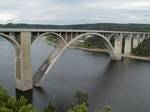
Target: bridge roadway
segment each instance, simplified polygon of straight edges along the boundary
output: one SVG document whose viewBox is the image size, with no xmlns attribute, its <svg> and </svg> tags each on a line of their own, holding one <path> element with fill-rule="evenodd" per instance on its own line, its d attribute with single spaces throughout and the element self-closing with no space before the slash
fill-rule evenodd
<svg viewBox="0 0 150 112">
<path fill-rule="evenodd" d="M 150 32 L 137 32 L 123 31 L 112 31 L 98 30 L 86 30 L 72 29 L 33 29 L 27 28 L 29 29 L 23 28 L 0 28 L 0 32 L 86 32 L 87 34 L 87 32 L 91 33 L 95 32 L 93 33 L 130 33 L 137 34 L 135 33 L 142 34 L 150 34 Z"/>
<path fill-rule="evenodd" d="M 25 91 L 33 88 L 33 86 L 39 87 L 44 80 L 46 78 L 47 74 L 52 67 L 63 52 L 71 45 L 75 42 L 78 42 L 79 39 L 85 40 L 88 38 L 93 38 L 98 37 L 102 39 L 106 46 L 108 53 L 109 53 L 112 60 L 121 60 L 122 56 L 122 55 L 129 56 L 131 53 L 132 48 L 136 48 L 144 39 L 146 39 L 150 38 L 150 33 L 148 32 L 133 32 L 117 31 L 113 31 L 93 30 L 84 30 L 64 29 L 35 29 L 15 28 L 0 28 L 0 36 L 3 37 L 10 42 L 15 49 L 16 61 L 16 88 L 22 91 Z M 57 38 L 57 43 L 58 45 L 55 50 L 51 53 L 49 55 L 34 75 L 32 78 L 31 53 L 31 45 L 40 38 L 49 36 L 50 35 L 54 35 L 56 36 L 52 38 Z M 112 38 L 114 39 L 114 43 L 109 42 Z"/>
</svg>

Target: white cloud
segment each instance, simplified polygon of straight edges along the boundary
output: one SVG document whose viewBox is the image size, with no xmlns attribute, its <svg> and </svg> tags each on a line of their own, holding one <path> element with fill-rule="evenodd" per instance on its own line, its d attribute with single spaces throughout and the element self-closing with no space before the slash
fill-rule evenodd
<svg viewBox="0 0 150 112">
<path fill-rule="evenodd" d="M 0 11 L 0 21 L 6 23 L 11 20 L 16 18 L 16 15 L 11 14 L 7 13 L 9 14 L 5 13 L 1 13 Z"/>
<path fill-rule="evenodd" d="M 0 23 L 17 22 L 31 23 L 52 24 L 66 24 L 87 23 L 108 22 L 128 23 L 129 22 L 146 23 L 150 23 L 150 1 L 148 0 L 114 0 L 116 1 L 108 0 L 90 0 L 92 1 L 86 0 L 35 0 L 27 0 L 23 1 L 19 0 L 0 0 Z"/>
<path fill-rule="evenodd" d="M 147 0 L 143 1 L 145 0 L 141 1 L 138 1 L 131 3 L 131 6 L 139 7 L 144 6 L 150 6 L 150 1 Z"/>
</svg>

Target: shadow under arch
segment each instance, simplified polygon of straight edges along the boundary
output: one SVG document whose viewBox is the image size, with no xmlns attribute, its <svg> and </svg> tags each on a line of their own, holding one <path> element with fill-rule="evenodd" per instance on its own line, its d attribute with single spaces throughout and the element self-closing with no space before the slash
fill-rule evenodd
<svg viewBox="0 0 150 112">
<path fill-rule="evenodd" d="M 65 45 L 67 44 L 66 40 L 60 35 L 58 33 L 52 32 L 45 32 L 47 33 L 43 33 L 36 37 L 36 38 L 33 42 L 32 44 L 37 43 L 35 42 L 39 40 L 39 39 L 44 37 L 45 36 L 50 35 L 54 35 L 62 40 Z M 53 42 L 52 44 L 54 44 Z"/>
<path fill-rule="evenodd" d="M 1 38 L 2 37 L 11 43 L 13 47 L 17 50 L 17 49 L 20 50 L 20 46 L 18 42 L 11 37 L 5 34 L 1 33 L 0 34 Z"/>
<path fill-rule="evenodd" d="M 119 33 L 114 33 L 113 35 L 112 33 L 109 39 L 110 40 L 115 36 L 119 36 Z"/>
</svg>

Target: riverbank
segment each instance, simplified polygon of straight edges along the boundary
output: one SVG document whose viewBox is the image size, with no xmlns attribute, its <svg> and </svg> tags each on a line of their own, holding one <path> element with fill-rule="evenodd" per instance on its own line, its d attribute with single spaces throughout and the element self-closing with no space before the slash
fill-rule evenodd
<svg viewBox="0 0 150 112">
<path fill-rule="evenodd" d="M 76 47 L 69 47 L 69 48 L 82 50 L 90 52 L 100 52 L 107 53 L 109 51 L 106 49 L 98 49 L 96 48 L 92 49 L 88 48 Z"/>
<path fill-rule="evenodd" d="M 136 59 L 137 60 L 150 61 L 150 57 L 143 57 L 131 55 L 128 56 L 122 55 L 122 57 L 127 58 Z"/>
<path fill-rule="evenodd" d="M 96 48 L 92 49 L 88 48 L 74 47 L 70 47 L 70 48 L 82 50 L 90 52 L 99 52 L 106 53 L 109 51 L 105 49 L 98 49 Z M 128 58 L 133 59 L 146 61 L 150 61 L 150 57 L 144 57 L 132 55 L 125 56 L 127 55 L 122 55 L 123 58 Z"/>
</svg>

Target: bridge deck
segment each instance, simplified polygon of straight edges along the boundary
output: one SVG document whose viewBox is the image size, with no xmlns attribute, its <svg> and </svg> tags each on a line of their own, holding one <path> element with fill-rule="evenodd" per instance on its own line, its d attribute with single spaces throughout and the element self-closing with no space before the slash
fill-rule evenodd
<svg viewBox="0 0 150 112">
<path fill-rule="evenodd" d="M 0 32 L 81 32 L 92 33 L 90 32 L 94 33 L 92 32 L 99 33 L 97 32 L 102 33 L 133 33 L 146 34 L 150 34 L 150 32 L 136 32 L 122 31 L 110 31 L 96 30 L 83 30 L 69 29 L 32 29 L 18 28 L 0 28 Z"/>
</svg>

